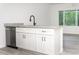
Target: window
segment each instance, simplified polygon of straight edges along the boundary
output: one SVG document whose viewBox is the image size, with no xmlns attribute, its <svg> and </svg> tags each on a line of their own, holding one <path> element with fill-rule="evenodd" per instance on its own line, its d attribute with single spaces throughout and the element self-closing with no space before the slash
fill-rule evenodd
<svg viewBox="0 0 79 59">
<path fill-rule="evenodd" d="M 68 10 L 64 11 L 59 11 L 59 25 L 71 26 L 75 26 L 79 25 L 79 11 L 77 10 Z"/>
<path fill-rule="evenodd" d="M 59 14 L 59 25 L 63 25 L 63 11 L 60 11 Z"/>
</svg>

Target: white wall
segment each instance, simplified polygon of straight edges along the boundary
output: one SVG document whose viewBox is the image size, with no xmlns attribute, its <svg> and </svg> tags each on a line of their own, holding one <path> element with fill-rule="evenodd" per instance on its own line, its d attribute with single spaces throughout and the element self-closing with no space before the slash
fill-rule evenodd
<svg viewBox="0 0 79 59">
<path fill-rule="evenodd" d="M 0 48 L 5 47 L 5 32 L 4 23 L 24 23 L 28 25 L 33 25 L 31 24 L 33 23 L 29 22 L 29 18 L 31 14 L 35 15 L 37 25 L 50 25 L 50 23 L 51 21 L 47 19 L 49 19 L 48 16 L 49 16 L 48 9 L 49 9 L 48 4 L 12 4 L 14 3 L 10 4 L 2 4 L 1 2 L 0 7 Z"/>
<path fill-rule="evenodd" d="M 66 10 L 79 9 L 79 4 L 74 3 L 76 4 L 68 4 L 66 3 L 64 4 L 65 3 L 61 4 L 50 5 L 50 15 L 51 19 L 50 17 L 51 21 L 51 25 L 54 26 L 59 26 L 59 18 L 58 11 L 62 10 Z M 70 33 L 75 34 L 79 34 L 79 27 L 77 26 L 64 26 L 63 29 L 64 29 L 64 33 Z"/>
</svg>

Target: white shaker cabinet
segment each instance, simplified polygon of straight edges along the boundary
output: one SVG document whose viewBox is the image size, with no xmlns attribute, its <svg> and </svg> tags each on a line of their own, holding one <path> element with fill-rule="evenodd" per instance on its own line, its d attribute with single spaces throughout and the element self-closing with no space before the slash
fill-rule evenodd
<svg viewBox="0 0 79 59">
<path fill-rule="evenodd" d="M 44 53 L 49 54 L 55 54 L 55 44 L 54 43 L 55 41 L 53 36 L 45 36 L 44 39 L 44 43 L 43 41 L 44 47 Z"/>
<path fill-rule="evenodd" d="M 30 50 L 35 51 L 42 53 L 49 54 L 53 54 L 62 52 L 62 45 L 63 47 L 61 40 L 62 42 L 62 29 L 58 28 L 60 29 L 47 29 L 33 28 L 16 28 L 16 43 L 17 47 L 18 47 Z"/>
<path fill-rule="evenodd" d="M 41 52 L 45 51 L 43 49 L 43 36 L 41 35 L 36 35 L 36 44 L 37 48 L 36 51 Z"/>
<path fill-rule="evenodd" d="M 37 51 L 42 53 L 49 54 L 54 54 L 55 53 L 55 49 L 53 48 L 55 47 L 54 44 L 55 40 L 54 42 L 54 37 L 46 35 L 36 35 L 36 40 L 37 38 L 36 42 L 37 40 Z"/>
<path fill-rule="evenodd" d="M 16 32 L 16 46 L 21 48 L 25 48 L 26 42 L 26 34 L 21 32 Z"/>
<path fill-rule="evenodd" d="M 35 44 L 36 46 L 35 42 L 36 44 L 35 36 L 32 34 L 20 32 L 16 32 L 16 43 L 17 47 L 18 47 L 30 50 L 36 50 L 36 47 Z"/>
<path fill-rule="evenodd" d="M 26 41 L 25 49 L 36 51 L 36 41 L 35 34 L 27 33 L 26 34 L 26 39 L 25 43 Z"/>
</svg>

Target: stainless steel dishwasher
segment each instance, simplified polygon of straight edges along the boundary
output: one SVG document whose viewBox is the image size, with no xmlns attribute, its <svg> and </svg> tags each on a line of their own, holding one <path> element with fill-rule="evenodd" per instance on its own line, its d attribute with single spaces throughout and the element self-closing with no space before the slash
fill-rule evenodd
<svg viewBox="0 0 79 59">
<path fill-rule="evenodd" d="M 16 27 L 14 27 L 6 26 L 6 46 L 8 47 L 17 48 L 16 45 Z"/>
</svg>

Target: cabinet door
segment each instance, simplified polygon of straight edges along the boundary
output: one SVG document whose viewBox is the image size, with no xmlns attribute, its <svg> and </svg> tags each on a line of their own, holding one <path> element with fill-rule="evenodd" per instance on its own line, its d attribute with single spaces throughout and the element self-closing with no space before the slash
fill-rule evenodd
<svg viewBox="0 0 79 59">
<path fill-rule="evenodd" d="M 25 39 L 26 43 L 25 48 L 26 49 L 35 51 L 36 49 L 36 41 L 35 34 L 26 33 L 26 41 Z"/>
<path fill-rule="evenodd" d="M 48 54 L 55 54 L 54 51 L 55 53 L 55 49 L 53 48 L 55 48 L 54 43 L 54 39 L 55 41 L 54 36 L 42 35 L 36 35 L 37 47 L 37 51 L 43 53 Z"/>
<path fill-rule="evenodd" d="M 54 43 L 55 41 L 54 36 L 46 36 L 45 34 L 44 39 L 43 48 L 43 52 L 47 54 L 55 54 L 55 48 Z"/>
<path fill-rule="evenodd" d="M 16 46 L 22 48 L 26 47 L 25 46 L 25 34 L 20 32 L 16 32 Z"/>
<path fill-rule="evenodd" d="M 36 37 L 37 45 L 36 43 L 37 47 L 36 51 L 43 53 L 43 35 L 38 35 L 37 33 Z"/>
<path fill-rule="evenodd" d="M 36 49 L 36 44 L 35 35 L 34 34 L 26 33 L 22 33 L 18 32 L 17 34 L 16 32 L 16 43 L 17 47 L 23 48 L 26 49 L 35 51 Z"/>
</svg>

